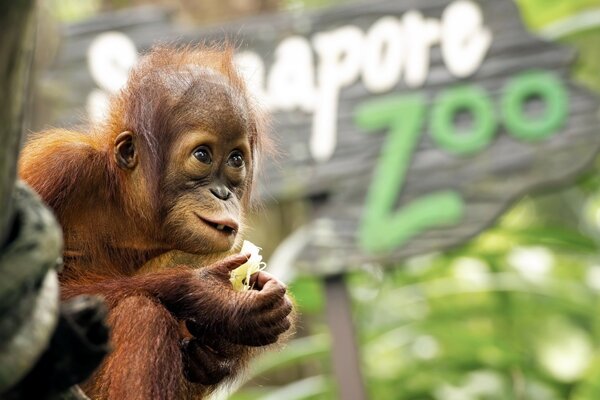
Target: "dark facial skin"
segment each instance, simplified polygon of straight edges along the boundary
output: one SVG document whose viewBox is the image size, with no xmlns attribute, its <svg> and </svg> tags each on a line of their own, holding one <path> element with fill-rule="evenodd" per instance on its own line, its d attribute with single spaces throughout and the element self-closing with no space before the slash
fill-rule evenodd
<svg viewBox="0 0 600 400">
<path fill-rule="evenodd" d="M 241 100 L 219 76 L 208 75 L 203 83 L 181 99 L 180 103 L 188 121 L 197 121 L 197 124 L 187 124 L 179 134 L 171 149 L 161 186 L 165 194 L 163 216 L 164 231 L 168 236 L 162 239 L 179 250 L 195 254 L 204 254 L 229 251 L 233 246 L 242 224 L 245 196 L 252 169 L 252 157 L 247 133 L 246 106 Z M 207 98 L 211 98 L 210 107 L 202 100 Z M 171 243 L 172 237 L 177 237 L 177 243 Z M 170 236 L 174 231 L 178 234 Z"/>
</svg>

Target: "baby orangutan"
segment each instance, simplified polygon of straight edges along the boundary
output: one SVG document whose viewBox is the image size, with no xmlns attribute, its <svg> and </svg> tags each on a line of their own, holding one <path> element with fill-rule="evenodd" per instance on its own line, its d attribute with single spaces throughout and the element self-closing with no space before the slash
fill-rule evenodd
<svg viewBox="0 0 600 400">
<path fill-rule="evenodd" d="M 108 120 L 85 133 L 63 130 L 52 130 L 35 135 L 25 146 L 19 165 L 21 178 L 34 188 L 54 211 L 63 227 L 65 240 L 64 269 L 60 277 L 63 297 L 68 298 L 81 294 L 98 294 L 105 298 L 110 310 L 109 318 L 113 351 L 83 389 L 93 399 L 197 399 L 206 396 L 220 383 L 231 381 L 244 367 L 257 348 L 278 342 L 291 329 L 292 307 L 284 284 L 266 272 L 255 273 L 253 290 L 236 292 L 229 281 L 229 271 L 244 263 L 248 255 L 234 255 L 242 240 L 242 222 L 249 207 L 256 160 L 266 142 L 262 120 L 232 63 L 232 50 L 155 48 L 131 72 L 126 87 L 112 99 Z M 142 265 L 173 250 L 193 254 L 199 270 L 188 266 L 167 267 L 151 272 L 140 271 Z"/>
</svg>

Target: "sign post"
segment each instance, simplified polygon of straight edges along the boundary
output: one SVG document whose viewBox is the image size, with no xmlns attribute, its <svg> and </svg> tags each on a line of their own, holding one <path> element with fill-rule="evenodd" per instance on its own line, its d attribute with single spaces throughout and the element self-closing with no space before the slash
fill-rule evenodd
<svg viewBox="0 0 600 400">
<path fill-rule="evenodd" d="M 333 370 L 340 398 L 346 400 L 363 400 L 367 398 L 360 367 L 360 359 L 352 316 L 351 303 L 343 274 L 324 277 L 326 305 L 326 315 L 332 338 L 332 352 Z"/>
</svg>

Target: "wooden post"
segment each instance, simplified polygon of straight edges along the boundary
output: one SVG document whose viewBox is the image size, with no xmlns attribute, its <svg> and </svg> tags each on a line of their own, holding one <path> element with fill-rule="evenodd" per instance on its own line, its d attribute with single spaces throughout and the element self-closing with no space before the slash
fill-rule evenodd
<svg viewBox="0 0 600 400">
<path fill-rule="evenodd" d="M 363 400 L 367 398 L 360 370 L 360 358 L 358 352 L 354 326 L 352 319 L 350 299 L 344 278 L 342 274 L 325 277 L 326 314 L 331 334 L 333 368 L 338 387 L 339 398 L 343 400 Z"/>
</svg>

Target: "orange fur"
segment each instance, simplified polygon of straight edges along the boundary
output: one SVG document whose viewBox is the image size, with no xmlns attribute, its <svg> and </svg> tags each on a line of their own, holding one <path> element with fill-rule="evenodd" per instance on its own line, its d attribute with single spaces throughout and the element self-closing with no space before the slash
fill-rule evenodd
<svg viewBox="0 0 600 400">
<path fill-rule="evenodd" d="M 194 252 L 189 247 L 218 235 L 206 227 L 199 230 L 185 218 L 193 212 L 244 214 L 249 205 L 256 160 L 269 143 L 263 129 L 265 121 L 233 66 L 231 49 L 203 48 L 172 49 L 161 47 L 151 50 L 132 71 L 127 85 L 112 101 L 108 119 L 104 124 L 92 127 L 86 133 L 57 129 L 33 135 L 23 150 L 19 166 L 21 178 L 31 185 L 54 211 L 63 227 L 65 239 L 64 270 L 61 275 L 62 297 L 67 298 L 86 293 L 103 295 L 109 307 L 114 351 L 84 388 L 95 399 L 195 399 L 210 393 L 220 382 L 227 382 L 241 371 L 256 348 L 276 342 L 279 336 L 290 328 L 292 307 L 282 283 L 264 272 L 256 291 L 234 293 L 228 281 L 228 271 L 246 260 L 242 255 L 213 264 L 235 250 L 235 246 L 215 251 L 217 245 L 204 245 Z M 216 201 L 209 192 L 211 180 L 185 181 L 188 173 L 175 161 L 183 150 L 177 146 L 185 135 L 200 130 L 206 137 L 227 144 L 248 140 L 249 147 L 246 173 L 223 166 L 231 176 L 231 200 Z M 159 260 L 174 251 L 193 252 L 195 264 L 209 267 L 197 271 L 187 266 L 153 269 L 152 273 L 139 269 L 151 260 Z M 131 132 L 131 145 L 135 150 L 135 160 L 126 168 L 116 160 L 118 138 L 122 132 Z M 223 172 L 215 172 L 210 179 L 221 184 Z M 190 231 L 198 237 L 190 241 Z M 186 323 L 190 331 L 179 328 Z"/>
</svg>

